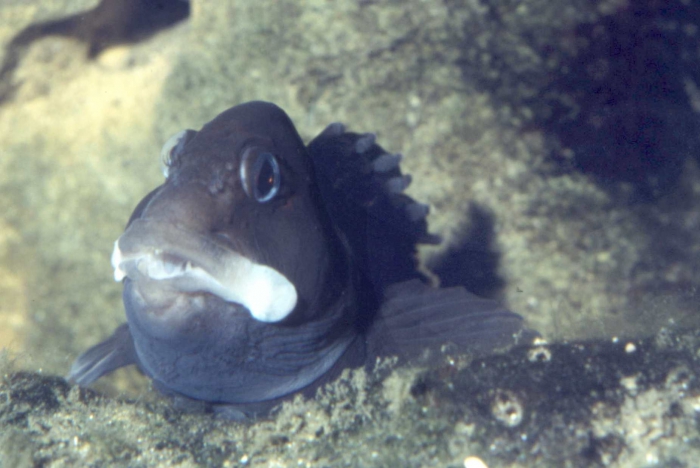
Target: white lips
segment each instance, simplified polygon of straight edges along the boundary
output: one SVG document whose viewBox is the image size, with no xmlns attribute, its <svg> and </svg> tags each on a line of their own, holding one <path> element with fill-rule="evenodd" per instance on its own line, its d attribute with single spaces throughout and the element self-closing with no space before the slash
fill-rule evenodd
<svg viewBox="0 0 700 468">
<path fill-rule="evenodd" d="M 123 255 L 117 239 L 111 259 L 114 270 L 115 281 L 121 281 L 126 277 L 136 280 L 141 276 L 152 280 L 168 282 L 175 289 L 182 292 L 206 292 L 216 295 L 225 301 L 240 304 L 247 308 L 255 319 L 264 322 L 277 322 L 287 317 L 295 307 L 297 302 L 297 293 L 293 284 L 283 275 L 269 266 L 258 264 L 239 254 L 227 249 L 223 258 L 217 258 L 213 264 L 202 267 L 168 254 L 159 249 L 149 249 L 130 255 Z"/>
</svg>

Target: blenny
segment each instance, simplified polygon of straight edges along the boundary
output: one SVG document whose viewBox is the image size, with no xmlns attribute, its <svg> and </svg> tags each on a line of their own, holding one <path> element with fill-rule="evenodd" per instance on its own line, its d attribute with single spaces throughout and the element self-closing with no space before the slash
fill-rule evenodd
<svg viewBox="0 0 700 468">
<path fill-rule="evenodd" d="M 485 353 L 533 337 L 520 316 L 491 300 L 479 298 L 460 287 L 434 288 L 417 269 L 416 244 L 440 242 L 427 228 L 428 207 L 403 194 L 411 179 L 400 171 L 400 155 L 388 153 L 376 143 L 374 135 L 346 132 L 343 124 L 333 123 L 306 146 L 285 112 L 273 104 L 258 101 L 238 105 L 220 114 L 199 131 L 185 130 L 172 137 L 163 148 L 165 182 L 146 196 L 136 207 L 123 234 L 115 243 L 112 258 L 116 281 L 122 281 L 127 321 L 110 338 L 80 354 L 70 370 L 69 379 L 83 386 L 120 367 L 135 364 L 162 392 L 185 401 L 197 400 L 218 410 L 246 415 L 264 413 L 281 400 L 300 392 L 312 397 L 316 389 L 348 367 L 371 366 L 380 356 L 395 356 L 406 361 L 447 344 L 462 352 Z"/>
</svg>

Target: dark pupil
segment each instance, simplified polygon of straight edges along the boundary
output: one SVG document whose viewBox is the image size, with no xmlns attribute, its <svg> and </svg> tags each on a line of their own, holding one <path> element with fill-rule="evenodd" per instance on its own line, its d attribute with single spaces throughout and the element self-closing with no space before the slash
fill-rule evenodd
<svg viewBox="0 0 700 468">
<path fill-rule="evenodd" d="M 258 174 L 256 185 L 257 193 L 260 198 L 266 197 L 270 192 L 274 186 L 275 181 L 275 177 L 274 170 L 270 161 L 266 159 L 262 164 Z"/>
</svg>

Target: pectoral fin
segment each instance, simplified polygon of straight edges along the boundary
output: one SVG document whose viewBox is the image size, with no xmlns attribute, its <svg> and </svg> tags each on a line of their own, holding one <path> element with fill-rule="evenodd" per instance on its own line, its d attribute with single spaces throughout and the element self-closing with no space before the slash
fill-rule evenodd
<svg viewBox="0 0 700 468">
<path fill-rule="evenodd" d="M 81 386 L 87 386 L 101 377 L 121 367 L 137 363 L 137 358 L 129 328 L 126 323 L 117 328 L 109 338 L 83 352 L 73 363 L 67 378 Z"/>
<path fill-rule="evenodd" d="M 439 351 L 443 345 L 454 345 L 457 351 L 482 354 L 517 344 L 530 342 L 538 334 L 525 327 L 522 317 L 510 311 L 496 301 L 478 297 L 460 287 L 442 288 L 433 288 L 416 279 L 392 285 L 388 288 L 375 325 L 368 335 L 370 352 L 378 356 L 394 355 L 408 359 L 419 356 L 427 349 Z"/>
</svg>

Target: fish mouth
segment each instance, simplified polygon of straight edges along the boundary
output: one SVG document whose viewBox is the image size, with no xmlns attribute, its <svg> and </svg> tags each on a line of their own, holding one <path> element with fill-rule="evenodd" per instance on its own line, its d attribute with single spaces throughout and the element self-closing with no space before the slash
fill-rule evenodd
<svg viewBox="0 0 700 468">
<path fill-rule="evenodd" d="M 296 306 L 298 297 L 295 286 L 281 273 L 272 267 L 257 263 L 218 241 L 212 236 L 179 228 L 171 223 L 137 218 L 128 227 L 122 236 L 115 242 L 111 260 L 114 268 L 114 277 L 117 282 L 127 277 L 134 281 L 160 288 L 165 287 L 174 293 L 209 293 L 227 302 L 241 305 L 249 311 L 253 318 L 262 322 L 279 322 L 288 316 Z"/>
</svg>

